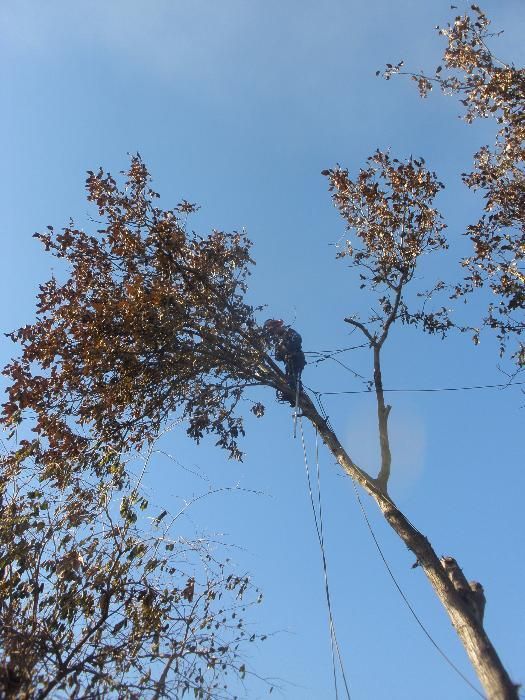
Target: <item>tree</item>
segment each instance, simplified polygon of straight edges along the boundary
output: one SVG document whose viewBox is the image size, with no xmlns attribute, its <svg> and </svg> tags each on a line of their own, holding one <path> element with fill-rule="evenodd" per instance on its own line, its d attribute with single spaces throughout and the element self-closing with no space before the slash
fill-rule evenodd
<svg viewBox="0 0 525 700">
<path fill-rule="evenodd" d="M 12 335 L 22 346 L 22 355 L 4 370 L 11 381 L 2 421 L 13 429 L 29 411 L 33 413 L 36 441 L 25 441 L 5 461 L 13 470 L 28 449 L 32 454 L 43 477 L 64 488 L 91 463 L 96 476 L 105 473 L 108 456 L 152 441 L 168 417 L 179 416 L 187 420 L 187 434 L 198 442 L 206 432 L 217 435 L 217 444 L 235 458 L 242 457 L 237 441 L 244 432 L 243 419 L 235 411 L 244 388 L 255 385 L 270 386 L 293 405 L 296 392 L 271 356 L 271 347 L 251 308 L 243 299 L 250 264 L 249 243 L 243 235 L 215 231 L 206 238 L 187 232 L 181 217 L 195 208 L 184 202 L 171 211 L 161 211 L 153 204 L 157 195 L 149 189 L 148 172 L 138 156 L 134 156 L 122 191 L 110 175 L 90 173 L 87 182 L 88 198 L 96 203 L 108 225 L 93 236 L 71 227 L 38 235 L 48 250 L 70 262 L 70 275 L 62 285 L 53 279 L 41 287 L 36 322 Z M 393 322 L 418 323 L 431 332 L 443 332 L 449 327 L 445 311 L 411 310 L 406 291 L 421 254 L 444 248 L 443 225 L 431 203 L 441 185 L 421 161 L 396 162 L 378 151 L 354 183 L 342 169 L 327 171 L 336 203 L 351 228 L 356 229 L 359 247 L 348 244 L 342 252 L 360 271 L 363 286 L 377 294 L 380 310 L 368 319 L 347 318 L 347 322 L 361 330 L 372 348 L 382 457 L 381 471 L 376 479 L 354 464 L 328 423 L 304 391 L 299 392 L 299 406 L 345 471 L 374 498 L 389 523 L 414 554 L 448 613 L 490 698 L 511 698 L 517 694 L 483 628 L 482 586 L 467 583 L 453 558 L 439 559 L 426 539 L 396 507 L 387 492 L 390 464 L 387 406 L 383 396 L 380 355 Z M 260 402 L 252 410 L 259 417 L 264 411 Z"/>
<path fill-rule="evenodd" d="M 426 305 L 434 290 L 413 292 L 407 288 L 413 280 L 418 261 L 423 254 L 446 249 L 441 217 L 433 205 L 433 199 L 442 186 L 434 174 L 427 171 L 422 160 L 411 159 L 406 163 L 393 160 L 386 154 L 378 152 L 369 159 L 370 166 L 360 172 L 355 180 L 350 179 L 347 171 L 340 168 L 326 171 L 335 203 L 359 243 L 353 244 L 349 239 L 338 257 L 348 257 L 359 272 L 362 287 L 375 293 L 379 310 L 366 319 L 348 317 L 345 321 L 360 330 L 368 342 L 373 353 L 373 381 L 376 397 L 381 458 L 381 467 L 377 478 L 373 478 L 357 467 L 343 449 L 329 425 L 319 421 L 315 411 L 303 403 L 302 410 L 314 424 L 328 446 L 341 465 L 376 501 L 388 522 L 416 557 L 448 614 L 489 698 L 517 698 L 517 690 L 504 668 L 483 627 L 485 599 L 481 583 L 474 581 L 468 582 L 453 557 L 438 557 L 427 539 L 399 510 L 388 495 L 391 460 L 389 441 L 388 420 L 391 406 L 385 404 L 381 366 L 381 353 L 393 324 L 397 321 L 406 324 L 418 324 L 427 332 L 445 335 L 452 324 L 447 309 L 427 310 Z M 410 308 L 415 298 L 424 300 L 419 308 Z M 433 289 L 440 289 L 442 284 L 438 281 Z"/>
<path fill-rule="evenodd" d="M 142 522 L 149 506 L 137 483 L 133 486 L 121 454 L 105 459 L 103 478 L 76 472 L 62 489 L 40 473 L 32 455 L 32 443 L 3 459 L 0 530 L 1 573 L 0 584 L 0 697 L 5 698 L 39 698 L 56 697 L 181 698 L 187 693 L 200 698 L 230 698 L 229 677 L 242 678 L 246 672 L 241 650 L 250 637 L 253 642 L 259 636 L 247 634 L 241 610 L 251 603 L 241 601 L 253 592 L 249 579 L 229 571 L 203 538 L 191 540 L 174 532 L 177 519 L 163 511 L 150 520 L 151 528 L 145 528 Z M 153 455 L 151 449 L 144 457 L 146 465 Z"/>
<path fill-rule="evenodd" d="M 152 442 L 165 421 L 176 415 L 187 421 L 187 434 L 198 442 L 208 432 L 234 458 L 243 458 L 238 442 L 245 430 L 238 403 L 246 387 L 266 385 L 294 406 L 297 393 L 272 355 L 272 345 L 245 298 L 250 265 L 250 242 L 243 234 L 214 231 L 206 238 L 187 231 L 184 218 L 196 208 L 186 201 L 166 212 L 155 206 L 157 194 L 150 189 L 148 171 L 139 156 L 133 157 L 124 188 L 103 171 L 88 174 L 88 198 L 96 203 L 105 227 L 91 236 L 73 226 L 37 235 L 49 251 L 70 263 L 69 276 L 63 284 L 53 279 L 41 287 L 37 321 L 12 335 L 22 345 L 22 355 L 5 369 L 11 383 L 2 422 L 14 428 L 26 413 L 34 414 L 37 440 L 34 455 L 42 474 L 64 488 L 78 472 L 95 463 L 97 473 L 103 473 L 105 454 Z M 305 391 L 299 391 L 298 408 L 310 421 L 345 472 L 372 496 L 389 524 L 414 555 L 447 612 L 490 699 L 517 698 L 517 691 L 483 628 L 484 597 L 481 583 L 468 582 L 453 557 L 438 557 L 426 537 L 400 511 L 388 493 L 391 460 L 388 428 L 389 406 L 385 403 L 380 357 L 394 322 L 418 325 L 432 333 L 446 334 L 452 323 L 445 308 L 431 309 L 432 291 L 414 289 L 416 267 L 425 253 L 436 253 L 446 247 L 443 223 L 433 201 L 442 186 L 421 158 L 402 162 L 378 151 L 354 179 L 342 167 L 326 170 L 336 205 L 352 234 L 339 253 L 357 269 L 364 289 L 376 297 L 371 317 L 349 316 L 344 320 L 362 333 L 371 349 L 382 460 L 377 478 L 360 468 L 345 451 L 329 422 Z M 257 402 L 252 413 L 261 417 L 265 407 Z M 443 288 L 438 280 L 432 289 Z"/>
<path fill-rule="evenodd" d="M 231 416 L 241 390 L 202 381 L 223 360 L 209 354 L 205 343 L 197 348 L 192 324 L 185 326 L 185 319 L 200 311 L 197 323 L 204 337 L 231 337 L 233 324 L 242 324 L 240 301 L 229 321 L 223 306 L 243 283 L 234 277 L 248 256 L 240 237 L 225 238 L 218 233 L 184 247 L 187 260 L 198 267 L 210 263 L 223 297 L 209 305 L 181 270 L 181 290 L 170 285 L 172 250 L 185 243 L 168 214 L 151 225 L 151 255 L 140 249 L 141 230 L 151 206 L 145 169 L 136 157 L 130 172 L 131 193 L 118 200 L 124 208 L 119 220 L 107 195 L 117 197 L 114 181 L 91 174 L 89 181 L 91 195 L 110 216 L 109 251 L 100 248 L 100 240 L 75 230 L 42 239 L 60 257 L 68 257 L 74 264 L 74 275 L 62 286 L 53 280 L 42 286 L 37 323 L 15 334 L 29 351 L 4 371 L 14 379 L 2 421 L 11 429 L 22 424 L 22 414 L 33 409 L 35 439 L 23 438 L 1 458 L 2 481 L 0 542 L 2 561 L 0 600 L 2 613 L 0 686 L 3 697 L 44 697 L 61 692 L 72 698 L 83 692 L 98 697 L 180 697 L 190 690 L 198 697 L 230 697 L 227 674 L 243 679 L 247 669 L 240 654 L 244 641 L 260 637 L 246 634 L 238 609 L 250 586 L 248 578 L 227 570 L 206 547 L 205 540 L 193 542 L 173 535 L 160 524 L 167 512 L 153 520 L 154 530 L 149 532 L 137 518 L 148 505 L 124 464 L 137 446 L 152 449 L 172 405 L 186 399 L 185 416 L 189 417 L 188 433 L 198 440 L 207 429 L 217 432 L 220 444 L 235 456 L 239 421 Z M 214 319 L 222 315 L 226 332 L 213 328 Z M 225 357 L 234 357 L 235 345 L 220 347 Z M 180 212 L 192 211 L 192 206 L 183 202 Z M 69 305 L 72 315 L 60 318 Z"/>
<path fill-rule="evenodd" d="M 403 61 L 396 65 L 389 64 L 384 72 L 386 80 L 397 74 L 408 76 L 416 82 L 421 96 L 426 97 L 435 85 L 446 95 L 458 95 L 465 110 L 464 118 L 469 125 L 476 119 L 495 119 L 498 126 L 494 147 L 484 145 L 474 156 L 474 170 L 462 175 L 464 183 L 472 190 L 481 190 L 485 201 L 483 213 L 477 222 L 468 227 L 466 234 L 471 239 L 473 254 L 461 262 L 466 272 L 465 280 L 455 285 L 454 296 L 463 296 L 486 285 L 492 293 L 483 323 L 497 332 L 502 355 L 512 340 L 511 353 L 520 369 L 525 363 L 525 344 L 520 340 L 525 328 L 523 314 L 525 307 L 525 166 L 525 69 L 517 67 L 496 57 L 489 44 L 495 33 L 489 31 L 490 21 L 478 5 L 472 5 L 470 13 L 455 17 L 454 22 L 437 30 L 447 41 L 442 63 L 432 76 L 403 70 Z"/>
</svg>

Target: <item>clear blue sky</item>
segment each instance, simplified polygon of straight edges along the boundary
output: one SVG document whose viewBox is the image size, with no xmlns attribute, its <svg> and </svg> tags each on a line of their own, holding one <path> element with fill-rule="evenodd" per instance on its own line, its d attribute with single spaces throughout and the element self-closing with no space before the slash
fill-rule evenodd
<svg viewBox="0 0 525 700">
<path fill-rule="evenodd" d="M 456 101 L 435 95 L 422 102 L 410 82 L 375 79 L 375 70 L 402 58 L 415 68 L 436 66 L 443 45 L 433 28 L 450 18 L 449 2 L 433 0 L 333 0 L 327 4 L 310 0 L 78 0 L 5 0 L 0 4 L 0 53 L 3 100 L 0 122 L 3 158 L 0 280 L 2 332 L 32 321 L 36 286 L 49 276 L 53 263 L 31 235 L 49 224 L 64 226 L 71 215 L 83 224 L 89 211 L 83 192 L 85 171 L 101 165 L 115 173 L 127 166 L 127 152 L 140 151 L 167 208 L 184 197 L 203 206 L 192 222 L 200 232 L 246 228 L 254 243 L 255 268 L 249 298 L 268 305 L 268 315 L 285 318 L 302 333 L 306 351 L 358 344 L 341 319 L 361 305 L 347 269 L 335 259 L 332 245 L 345 230 L 332 206 L 320 171 L 339 162 L 355 172 L 374 149 L 390 147 L 397 156 L 422 155 L 448 186 L 438 202 L 447 219 L 452 250 L 437 273 L 449 274 L 456 257 L 468 250 L 460 232 L 474 219 L 480 203 L 461 186 L 460 173 L 469 168 L 473 151 L 492 134 L 488 125 L 465 126 Z M 525 396 L 516 390 L 392 394 L 393 495 L 417 527 L 431 539 L 438 553 L 456 556 L 468 576 L 485 585 L 487 629 L 515 680 L 525 682 L 523 490 L 525 486 L 522 440 Z M 251 665 L 260 675 L 280 678 L 285 700 L 320 700 L 333 697 L 322 569 L 309 505 L 300 442 L 293 439 L 290 412 L 266 392 L 267 418 L 248 420 L 245 463 L 231 464 L 209 444 L 196 448 L 177 432 L 169 437 L 169 448 L 181 464 L 201 470 L 209 481 L 195 478 L 160 455 L 147 478 L 152 501 L 175 510 L 183 499 L 215 487 L 241 486 L 261 493 L 231 492 L 205 498 L 190 510 L 192 522 L 202 532 L 219 533 L 237 547 L 230 553 L 240 570 L 248 569 L 265 594 L 265 603 L 251 613 L 258 630 L 274 635 L 252 653 Z M 477 697 L 445 664 L 412 620 L 386 573 L 363 522 L 350 484 L 323 450 L 322 467 L 325 530 L 336 624 L 353 699 L 458 700 Z M 395 332 L 385 358 L 386 387 L 448 387 L 502 382 L 495 343 L 487 337 L 476 350 L 466 337 L 444 341 L 401 329 Z M 466 657 L 420 570 L 365 496 L 364 503 L 389 562 L 417 612 L 448 655 L 475 682 Z M 363 395 L 325 397 L 328 413 L 348 451 L 363 468 L 375 472 L 378 460 L 372 397 Z M 482 5 L 504 35 L 497 43 L 499 56 L 524 65 L 525 6 L 521 0 L 490 0 Z M 320 391 L 358 390 L 362 385 L 343 366 L 306 367 L 304 381 Z M 350 367 L 369 375 L 368 357 L 355 352 L 344 357 Z M 15 349 L 2 335 L 0 350 L 3 365 Z"/>
</svg>

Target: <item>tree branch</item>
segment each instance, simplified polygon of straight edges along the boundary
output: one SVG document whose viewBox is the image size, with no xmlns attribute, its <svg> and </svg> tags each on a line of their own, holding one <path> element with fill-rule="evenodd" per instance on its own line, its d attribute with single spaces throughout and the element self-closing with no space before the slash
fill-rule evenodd
<svg viewBox="0 0 525 700">
<path fill-rule="evenodd" d="M 454 560 L 454 566 L 450 567 L 450 558 L 439 559 L 427 538 L 418 530 L 398 508 L 382 487 L 380 481 L 372 478 L 355 464 L 340 443 L 336 435 L 328 426 L 306 394 L 301 392 L 299 403 L 302 413 L 317 429 L 325 444 L 343 469 L 350 477 L 359 483 L 376 502 L 386 520 L 410 551 L 414 553 L 427 578 L 446 611 L 490 700 L 518 700 L 517 686 L 512 682 L 486 632 L 483 626 L 482 610 L 484 603 L 481 586 L 477 583 L 468 584 L 471 594 L 466 594 L 465 587 L 457 584 L 451 571 L 456 572 L 459 568 Z"/>
<path fill-rule="evenodd" d="M 403 287 L 407 278 L 403 275 L 397 286 L 396 290 L 396 294 L 392 310 L 384 324 L 383 328 L 383 332 L 377 342 L 379 349 L 383 345 L 386 340 L 391 324 L 396 320 L 397 314 L 401 300 L 402 296 Z"/>
<path fill-rule="evenodd" d="M 344 321 L 357 328 L 364 334 L 369 341 L 372 346 L 374 345 L 376 341 L 374 337 L 368 330 L 364 324 L 350 317 L 344 319 Z"/>
</svg>

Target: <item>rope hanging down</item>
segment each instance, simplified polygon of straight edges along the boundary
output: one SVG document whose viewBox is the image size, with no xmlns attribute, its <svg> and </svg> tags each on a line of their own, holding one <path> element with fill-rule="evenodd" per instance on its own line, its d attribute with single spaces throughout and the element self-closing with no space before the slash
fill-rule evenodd
<svg viewBox="0 0 525 700">
<path fill-rule="evenodd" d="M 336 633 L 332 609 L 324 541 L 319 459 L 319 445 L 317 428 L 316 433 L 315 454 L 317 482 L 317 509 L 315 504 L 312 483 L 308 461 L 301 414 L 294 413 L 294 419 L 299 421 L 301 440 L 310 501 L 314 518 L 316 532 L 321 552 L 325 585 L 325 595 L 327 604 L 331 642 L 332 663 L 335 695 L 336 700 L 339 698 L 337 680 L 336 657 L 339 664 L 346 692 L 347 699 L 350 700 L 350 694 Z M 432 636 L 415 611 L 407 596 L 402 589 L 395 576 L 385 556 L 366 513 L 355 482 L 352 478 L 352 484 L 362 515 L 382 561 L 391 579 L 412 616 L 425 635 L 443 659 L 470 688 L 480 697 L 485 700 L 485 696 L 480 692 L 446 654 Z M 314 393 L 324 418 L 328 425 L 329 421 L 319 395 Z"/>
<path fill-rule="evenodd" d="M 355 494 L 363 517 L 376 547 L 386 569 L 395 586 L 413 617 L 426 636 L 441 656 L 473 691 L 484 700 L 486 700 L 485 696 L 479 691 L 445 653 L 431 635 L 419 617 L 399 584 L 392 571 L 380 546 L 367 515 L 356 485 L 354 479 L 351 479 Z"/>
<path fill-rule="evenodd" d="M 322 511 L 321 489 L 320 478 L 319 457 L 318 434 L 316 429 L 316 443 L 315 450 L 318 506 L 316 510 L 309 465 L 308 461 L 301 414 L 296 417 L 299 423 L 302 447 L 310 501 L 314 518 L 314 522 L 321 553 L 323 569 L 325 594 L 327 604 L 331 646 L 332 664 L 334 685 L 335 699 L 339 700 L 339 694 L 337 680 L 337 674 L 336 657 L 340 668 L 347 699 L 351 700 L 350 693 L 343 662 L 336 634 L 335 626 L 332 609 L 329 585 L 327 562 L 324 544 L 324 533 Z"/>
</svg>

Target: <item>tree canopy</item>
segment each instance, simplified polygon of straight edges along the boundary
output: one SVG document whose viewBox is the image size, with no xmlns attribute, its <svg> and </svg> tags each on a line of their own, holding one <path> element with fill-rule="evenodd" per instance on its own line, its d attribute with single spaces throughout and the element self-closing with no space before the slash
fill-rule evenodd
<svg viewBox="0 0 525 700">
<path fill-rule="evenodd" d="M 218 560 L 218 551 L 203 539 L 189 539 L 176 532 L 176 518 L 164 511 L 150 519 L 150 527 L 144 525 L 145 514 L 152 511 L 139 486 L 133 484 L 116 458 L 106 463 L 106 471 L 114 475 L 97 481 L 76 472 L 69 484 L 59 490 L 39 473 L 30 457 L 20 461 L 19 473 L 6 480 L 5 470 L 0 506 L 0 615 L 0 695 L 7 698 L 88 697 L 127 698 L 183 698 L 187 693 L 200 698 L 230 698 L 230 678 L 244 675 L 242 647 L 260 636 L 247 632 L 242 611 L 258 597 L 246 575 L 240 576 Z"/>
<path fill-rule="evenodd" d="M 446 95 L 457 95 L 464 108 L 464 119 L 470 124 L 477 119 L 494 119 L 498 127 L 494 145 L 484 145 L 475 153 L 473 170 L 462 175 L 464 183 L 472 190 L 481 192 L 484 200 L 483 211 L 476 222 L 468 226 L 466 233 L 472 244 L 472 254 L 462 260 L 466 278 L 456 285 L 454 297 L 462 296 L 486 285 L 493 292 L 483 323 L 497 332 L 502 355 L 511 341 L 510 351 L 520 368 L 525 362 L 525 345 L 521 339 L 524 329 L 523 313 L 525 308 L 525 115 L 525 70 L 499 58 L 494 52 L 492 40 L 500 34 L 490 31 L 490 20 L 478 5 L 472 4 L 470 12 L 455 17 L 454 21 L 437 32 L 447 40 L 442 62 L 432 75 L 405 71 L 403 61 L 395 65 L 389 64 L 383 74 L 388 79 L 399 73 L 408 75 L 416 82 L 421 96 L 425 98 L 435 86 Z"/>
<path fill-rule="evenodd" d="M 57 233 L 53 228 L 37 236 L 49 252 L 69 263 L 69 275 L 63 284 L 53 278 L 41 286 L 35 323 L 10 334 L 23 348 L 22 355 L 3 370 L 11 382 L 2 420 L 8 427 L 19 423 L 24 412 L 30 411 L 35 419 L 34 431 L 46 439 L 30 446 L 47 476 L 65 484 L 76 464 L 95 464 L 112 449 L 132 448 L 156 437 L 165 420 L 180 417 L 188 421 L 187 434 L 198 442 L 207 432 L 217 436 L 217 444 L 239 460 L 238 437 L 244 433 L 242 418 L 235 411 L 244 387 L 263 382 L 275 383 L 280 371 L 264 352 L 267 344 L 254 318 L 254 309 L 244 301 L 250 264 L 250 242 L 244 234 L 215 231 L 205 238 L 187 230 L 185 219 L 196 207 L 184 201 L 169 212 L 157 209 L 146 166 L 138 155 L 133 157 L 122 188 L 110 174 L 90 172 L 86 183 L 89 200 L 94 202 L 106 225 L 91 235 L 70 225 Z"/>
</svg>

